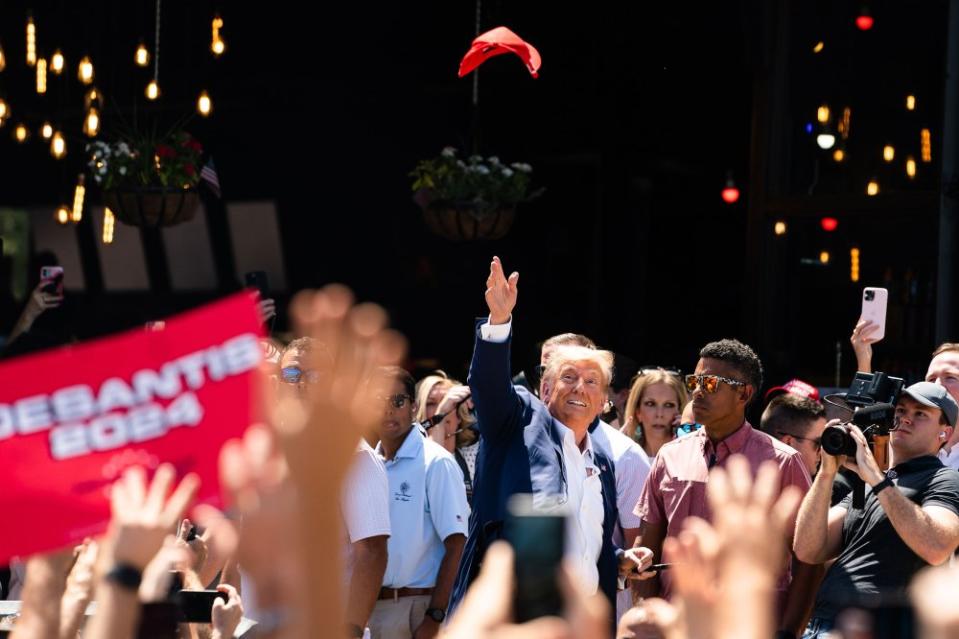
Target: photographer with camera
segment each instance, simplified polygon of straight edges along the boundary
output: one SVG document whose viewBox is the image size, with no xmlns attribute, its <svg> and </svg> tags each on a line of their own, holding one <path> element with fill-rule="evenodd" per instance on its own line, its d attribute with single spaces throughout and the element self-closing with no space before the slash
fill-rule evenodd
<svg viewBox="0 0 959 639">
<path fill-rule="evenodd" d="M 822 583 L 804 639 L 824 638 L 833 627 L 836 614 L 849 605 L 869 606 L 894 604 L 903 598 L 908 583 L 921 568 L 946 562 L 959 545 L 959 473 L 942 465 L 936 454 L 955 429 L 959 406 L 942 385 L 921 381 L 903 390 L 896 401 L 891 435 L 892 461 L 890 470 L 883 474 L 861 429 L 849 423 L 840 426 L 849 437 L 838 449 L 827 442 L 829 431 L 824 437 L 820 471 L 800 507 L 793 546 L 797 558 L 806 563 L 822 563 L 835 558 Z M 853 507 L 854 495 L 850 494 L 837 506 L 829 507 L 833 481 L 841 467 L 850 468 L 870 487 L 862 509 Z M 854 453 L 845 446 L 854 444 Z"/>
</svg>

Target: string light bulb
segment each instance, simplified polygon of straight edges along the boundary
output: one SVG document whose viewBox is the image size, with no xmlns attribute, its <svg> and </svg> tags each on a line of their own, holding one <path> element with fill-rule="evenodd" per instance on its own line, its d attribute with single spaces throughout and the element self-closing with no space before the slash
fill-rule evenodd
<svg viewBox="0 0 959 639">
<path fill-rule="evenodd" d="M 830 260 L 830 255 L 828 251 L 821 251 L 819 257 L 820 263 L 827 266 Z"/>
<path fill-rule="evenodd" d="M 855 283 L 859 281 L 860 277 L 860 249 L 856 247 L 852 247 L 850 250 L 850 281 Z"/>
<path fill-rule="evenodd" d="M 775 235 L 780 236 L 785 235 L 787 231 L 787 224 L 783 221 L 777 221 L 774 225 L 774 231 Z"/>
<path fill-rule="evenodd" d="M 155 79 L 150 81 L 145 90 L 145 94 L 148 100 L 156 100 L 159 96 L 160 92 L 159 85 Z"/>
<path fill-rule="evenodd" d="M 61 51 L 58 48 L 53 54 L 50 61 L 50 71 L 57 75 L 61 74 L 65 66 L 65 60 Z"/>
<path fill-rule="evenodd" d="M 5 120 L 10 114 L 9 107 L 4 99 L 0 98 L 0 121 Z"/>
<path fill-rule="evenodd" d="M 0 45 L 0 72 L 2 72 L 6 67 L 6 59 L 4 51 L 2 47 L 2 45 Z"/>
<path fill-rule="evenodd" d="M 816 54 L 820 53 L 824 48 L 824 43 L 823 41 L 819 41 L 814 45 L 813 49 L 813 53 Z"/>
<path fill-rule="evenodd" d="M 931 131 L 927 128 L 923 128 L 921 131 L 921 160 L 925 163 L 929 163 L 932 161 L 931 148 Z"/>
<path fill-rule="evenodd" d="M 114 236 L 115 216 L 109 207 L 104 207 L 104 214 L 102 240 L 104 244 L 110 244 L 113 242 Z"/>
<path fill-rule="evenodd" d="M 879 182 L 875 179 L 871 179 L 867 184 L 867 190 L 866 188 L 867 195 L 872 196 L 876 196 L 879 192 Z"/>
<path fill-rule="evenodd" d="M 911 156 L 907 156 L 905 167 L 907 177 L 911 179 L 915 179 L 917 172 L 917 165 L 914 157 L 910 155 Z"/>
<path fill-rule="evenodd" d="M 830 114 L 830 110 L 828 106 L 824 104 L 817 109 L 817 121 L 821 123 L 825 123 L 829 121 Z"/>
<path fill-rule="evenodd" d="M 200 115 L 207 117 L 212 113 L 212 102 L 207 91 L 205 90 L 200 93 L 197 102 L 197 110 Z"/>
<path fill-rule="evenodd" d="M 90 85 L 93 81 L 94 77 L 94 66 L 89 56 L 84 56 L 80 61 L 78 67 L 78 78 L 80 82 L 86 85 Z"/>
<path fill-rule="evenodd" d="M 837 129 L 840 135 L 843 140 L 848 139 L 851 119 L 851 107 L 844 107 L 842 117 L 837 125 Z"/>
<path fill-rule="evenodd" d="M 52 126 L 49 122 L 44 122 L 41 128 L 41 135 L 45 140 L 49 140 L 53 137 L 54 130 Z"/>
<path fill-rule="evenodd" d="M 57 209 L 54 216 L 56 221 L 61 225 L 65 225 L 69 222 L 70 218 L 70 212 L 69 208 L 65 205 L 60 205 Z"/>
<path fill-rule="evenodd" d="M 915 104 L 916 100 L 914 95 L 906 95 L 906 109 L 910 111 L 915 110 Z"/>
<path fill-rule="evenodd" d="M 98 135 L 100 128 L 100 118 L 98 110 L 95 108 L 91 107 L 88 112 L 84 122 L 83 132 L 89 137 L 95 137 Z"/>
<path fill-rule="evenodd" d="M 833 134 L 826 132 L 817 135 L 816 140 L 818 146 L 823 149 L 827 150 L 833 147 L 835 143 L 835 137 Z"/>
<path fill-rule="evenodd" d="M 89 110 L 90 108 L 95 106 L 102 109 L 102 99 L 103 97 L 96 87 L 91 87 L 87 93 L 85 94 L 84 101 L 85 108 Z"/>
<path fill-rule="evenodd" d="M 36 50 L 36 28 L 32 16 L 28 16 L 26 27 L 26 62 L 28 66 L 33 66 L 37 63 Z"/>
<path fill-rule="evenodd" d="M 45 58 L 39 58 L 36 63 L 36 89 L 38 94 L 45 94 L 47 90 L 47 62 Z"/>
<path fill-rule="evenodd" d="M 70 220 L 75 223 L 79 223 L 82 219 L 83 208 L 85 192 L 85 176 L 81 173 L 78 177 L 78 181 L 75 190 L 73 202 L 73 207 L 70 216 Z"/>
<path fill-rule="evenodd" d="M 55 159 L 62 159 L 66 154 L 66 143 L 65 139 L 60 131 L 55 131 L 52 136 L 51 143 L 51 153 Z"/>
<path fill-rule="evenodd" d="M 150 57 L 149 52 L 145 45 L 143 41 L 141 40 L 136 50 L 135 55 L 135 62 L 137 66 L 144 67 L 148 66 Z"/>
<path fill-rule="evenodd" d="M 885 145 L 882 152 L 883 158 L 885 162 L 889 163 L 893 161 L 895 157 L 895 150 L 893 146 L 889 145 Z"/>
<path fill-rule="evenodd" d="M 19 143 L 23 143 L 28 139 L 29 135 L 29 130 L 23 123 L 19 123 L 14 130 L 14 136 L 15 140 Z"/>
<path fill-rule="evenodd" d="M 845 151 L 841 148 L 837 148 L 833 153 L 833 158 L 835 162 L 840 163 L 844 161 L 845 157 Z"/>
<path fill-rule="evenodd" d="M 212 20 L 212 29 L 211 50 L 215 57 L 219 57 L 224 53 L 226 48 L 225 43 L 220 34 L 220 30 L 223 28 L 223 20 L 217 13 Z"/>
</svg>

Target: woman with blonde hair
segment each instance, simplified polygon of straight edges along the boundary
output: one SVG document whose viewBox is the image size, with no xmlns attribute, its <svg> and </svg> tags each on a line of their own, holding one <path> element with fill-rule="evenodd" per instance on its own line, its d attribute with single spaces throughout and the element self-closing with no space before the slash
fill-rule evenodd
<svg viewBox="0 0 959 639">
<path fill-rule="evenodd" d="M 472 427 L 476 420 L 471 411 L 470 388 L 449 377 L 444 371 L 438 371 L 418 381 L 416 388 L 416 409 L 414 420 L 420 423 L 439 414 L 445 414 L 444 418 L 429 429 L 428 436 L 453 454 L 463 473 L 467 496 L 471 504 L 472 496 L 472 484 L 479 447 L 479 435 Z"/>
<path fill-rule="evenodd" d="M 675 429 L 679 424 L 680 415 L 686 403 L 686 390 L 679 375 L 661 368 L 642 370 L 633 381 L 626 405 L 624 425 L 620 431 L 632 438 L 639 444 L 652 460 L 663 445 L 675 438 Z"/>
</svg>

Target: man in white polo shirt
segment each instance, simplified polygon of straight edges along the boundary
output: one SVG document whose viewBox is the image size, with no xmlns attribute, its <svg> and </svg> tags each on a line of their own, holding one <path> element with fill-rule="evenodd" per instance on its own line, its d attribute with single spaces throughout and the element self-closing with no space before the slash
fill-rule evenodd
<svg viewBox="0 0 959 639">
<path fill-rule="evenodd" d="M 388 562 L 381 592 L 369 622 L 373 639 L 429 639 L 437 635 L 443 621 L 453 583 L 466 539 L 469 514 L 462 472 L 452 455 L 442 447 L 412 428 L 414 409 L 414 380 L 405 370 L 394 367 L 377 371 L 377 375 L 388 377 L 392 382 L 390 393 L 382 398 L 384 410 L 379 427 L 380 441 L 375 450 L 384 461 L 389 483 L 389 506 L 392 534 L 388 543 Z"/>
</svg>

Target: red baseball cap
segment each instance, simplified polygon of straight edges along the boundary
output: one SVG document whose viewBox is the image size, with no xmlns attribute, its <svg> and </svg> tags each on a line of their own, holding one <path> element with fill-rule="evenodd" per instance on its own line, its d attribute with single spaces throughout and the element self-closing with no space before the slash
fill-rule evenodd
<svg viewBox="0 0 959 639">
<path fill-rule="evenodd" d="M 816 401 L 820 400 L 819 392 L 817 388 L 799 379 L 793 379 L 780 386 L 777 386 L 769 389 L 766 393 L 764 398 L 767 402 L 774 397 L 784 393 L 789 393 Z"/>
</svg>

